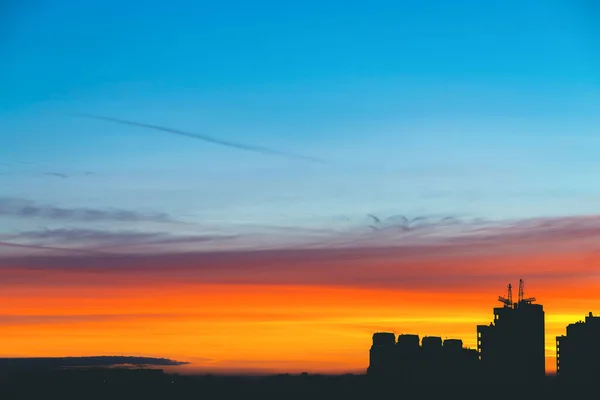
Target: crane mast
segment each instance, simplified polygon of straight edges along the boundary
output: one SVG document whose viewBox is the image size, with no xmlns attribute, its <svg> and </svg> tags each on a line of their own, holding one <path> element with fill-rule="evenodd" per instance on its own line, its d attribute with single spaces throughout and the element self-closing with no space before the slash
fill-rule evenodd
<svg viewBox="0 0 600 400">
<path fill-rule="evenodd" d="M 523 301 L 524 295 L 524 288 L 523 279 L 520 279 L 519 282 L 518 300 L 518 303 L 520 303 Z"/>
<path fill-rule="evenodd" d="M 507 287 L 508 289 L 508 295 L 506 298 L 501 296 L 498 297 L 498 301 L 502 302 L 505 306 L 506 307 L 511 308 L 513 307 L 512 296 L 512 285 L 509 283 Z"/>
<path fill-rule="evenodd" d="M 530 304 L 537 300 L 536 299 L 535 297 L 525 298 L 524 297 L 524 284 L 523 279 L 520 279 L 519 284 L 518 303 L 519 304 Z"/>
</svg>

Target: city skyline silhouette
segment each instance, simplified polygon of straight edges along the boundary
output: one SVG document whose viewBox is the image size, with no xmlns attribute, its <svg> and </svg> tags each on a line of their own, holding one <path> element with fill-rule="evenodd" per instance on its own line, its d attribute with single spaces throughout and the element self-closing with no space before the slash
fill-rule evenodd
<svg viewBox="0 0 600 400">
<path fill-rule="evenodd" d="M 543 305 L 536 303 L 536 297 L 524 297 L 524 282 L 522 277 L 519 281 L 517 300 L 513 302 L 512 284 L 507 284 L 508 296 L 498 296 L 497 300 L 503 307 L 493 307 L 493 320 L 488 324 L 475 325 L 476 347 L 465 346 L 463 338 L 426 335 L 414 333 L 379 332 L 374 332 L 366 374 L 387 376 L 397 374 L 398 360 L 406 357 L 407 367 L 414 376 L 408 380 L 413 381 L 418 374 L 412 364 L 423 358 L 436 368 L 450 371 L 463 378 L 478 373 L 498 379 L 511 379 L 516 382 L 514 377 L 519 376 L 526 382 L 533 382 L 560 372 L 559 348 L 562 342 L 562 374 L 573 380 L 573 376 L 594 376 L 593 356 L 598 350 L 600 340 L 599 319 L 591 311 L 581 320 L 573 321 L 564 328 L 565 333 L 555 336 L 556 352 L 555 365 L 547 365 L 545 331 L 545 319 Z M 123 366 L 143 367 L 154 366 L 172 367 L 188 365 L 190 361 L 179 361 L 166 358 L 119 356 L 88 356 L 64 355 L 60 357 L 18 357 L 0 358 L 0 371 L 4 374 L 11 371 L 50 370 L 65 368 L 109 368 Z M 281 371 L 244 371 L 250 375 L 271 375 L 275 373 L 290 373 L 282 369 Z M 207 374 L 215 371 L 183 371 L 172 368 L 172 372 L 188 374 Z M 421 373 L 430 379 L 434 372 L 427 370 Z M 233 375 L 230 371 L 223 375 Z"/>
<path fill-rule="evenodd" d="M 36 398 L 49 391 L 60 391 L 63 396 L 80 396 L 84 392 L 102 398 L 127 398 L 133 395 L 159 399 L 168 396 L 193 396 L 198 394 L 231 398 L 247 395 L 311 396 L 318 398 L 379 396 L 392 391 L 406 395 L 418 394 L 422 397 L 438 398 L 441 394 L 452 395 L 494 387 L 501 391 L 515 387 L 546 398 L 562 398 L 578 385 L 583 389 L 600 375 L 596 360 L 600 353 L 600 318 L 590 311 L 584 320 L 566 326 L 566 335 L 556 336 L 558 375 L 546 376 L 544 366 L 544 306 L 536 303 L 535 297 L 524 297 L 524 282 L 520 279 L 517 300 L 513 302 L 511 287 L 508 283 L 508 296 L 498 296 L 503 307 L 495 307 L 493 321 L 488 325 L 476 325 L 477 349 L 468 349 L 459 338 L 445 338 L 402 333 L 397 335 L 393 332 L 377 332 L 372 335 L 372 345 L 369 351 L 369 366 L 363 374 L 326 375 L 302 373 L 294 375 L 278 373 L 255 376 L 202 374 L 189 375 L 165 371 L 154 366 L 183 365 L 175 360 L 137 357 L 109 357 L 0 359 L 0 391 L 19 398 Z"/>
</svg>

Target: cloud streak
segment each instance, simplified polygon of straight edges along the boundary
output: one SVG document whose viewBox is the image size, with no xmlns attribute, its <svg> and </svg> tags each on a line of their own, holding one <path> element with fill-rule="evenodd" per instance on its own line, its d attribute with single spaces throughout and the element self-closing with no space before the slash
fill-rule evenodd
<svg viewBox="0 0 600 400">
<path fill-rule="evenodd" d="M 156 130 L 191 138 L 204 141 L 210 143 L 232 148 L 259 153 L 269 155 L 274 155 L 281 156 L 293 159 L 299 159 L 312 162 L 325 164 L 326 161 L 316 158 L 290 153 L 280 151 L 261 146 L 250 145 L 234 142 L 224 140 L 205 135 L 193 133 L 155 125 L 141 123 L 114 118 L 85 114 L 76 114 L 80 117 L 105 121 L 144 128 Z"/>
<path fill-rule="evenodd" d="M 8 235 L 0 235 L 0 239 L 14 241 L 28 241 L 28 245 L 19 245 L 26 248 L 65 250 L 62 248 L 45 246 L 55 246 L 65 243 L 71 246 L 83 246 L 76 248 L 83 252 L 92 251 L 108 251 L 120 248 L 126 248 L 131 249 L 137 246 L 154 246 L 163 245 L 196 244 L 221 240 L 235 239 L 236 235 L 197 234 L 175 235 L 165 232 L 144 232 L 129 230 L 108 231 L 103 230 L 72 228 L 59 228 L 57 229 L 46 229 L 31 231 L 26 231 Z M 0 242 L 0 244 L 5 243 L 20 246 L 12 242 Z M 33 240 L 34 244 L 30 244 Z"/>
<path fill-rule="evenodd" d="M 44 174 L 47 175 L 61 178 L 65 179 L 69 177 L 66 174 L 53 172 L 48 172 Z"/>
<path fill-rule="evenodd" d="M 144 214 L 136 211 L 116 209 L 71 208 L 63 208 L 50 205 L 39 204 L 28 200 L 17 198 L 6 198 L 0 198 L 0 216 L 24 218 L 41 218 L 51 220 L 88 222 L 113 221 L 122 222 L 157 222 L 162 223 L 175 222 L 169 215 L 164 213 Z"/>
<path fill-rule="evenodd" d="M 139 365 L 141 364 L 159 366 L 176 366 L 188 364 L 187 362 L 182 362 L 164 358 L 124 356 L 93 356 L 91 357 L 69 357 L 27 358 L 0 358 L 0 369 L 27 369 L 50 368 L 79 367 L 108 367 L 120 365 Z"/>
<path fill-rule="evenodd" d="M 129 253 L 40 256 L 27 255 L 0 258 L 0 281 L 7 285 L 24 281 L 41 284 L 74 282 L 99 284 L 103 278 L 106 284 L 127 285 L 148 282 L 167 282 L 215 284 L 333 285 L 367 287 L 436 288 L 442 290 L 447 285 L 461 285 L 480 284 L 521 271 L 540 280 L 554 278 L 567 280 L 598 273 L 592 268 L 600 258 L 597 244 L 600 237 L 600 216 L 584 217 L 546 218 L 471 228 L 461 236 L 426 237 L 409 242 L 371 233 L 370 239 L 343 245 L 336 244 L 317 247 L 292 247 L 268 250 L 188 251 L 176 251 L 169 247 L 151 254 L 135 251 L 131 247 Z M 521 257 L 522 265 L 513 265 L 515 257 Z"/>
<path fill-rule="evenodd" d="M 28 244 L 0 241 L 0 248 L 5 247 L 22 250 L 35 250 L 44 251 L 61 252 L 81 254 L 86 254 L 93 253 L 95 252 L 85 249 L 78 249 L 59 247 L 42 245 Z"/>
</svg>

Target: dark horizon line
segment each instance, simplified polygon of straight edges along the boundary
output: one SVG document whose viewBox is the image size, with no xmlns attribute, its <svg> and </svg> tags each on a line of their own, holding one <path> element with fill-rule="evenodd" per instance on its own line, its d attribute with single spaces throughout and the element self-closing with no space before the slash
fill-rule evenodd
<svg viewBox="0 0 600 400">
<path fill-rule="evenodd" d="M 167 358 L 130 356 L 65 356 L 61 357 L 0 357 L 0 369 L 14 367 L 26 367 L 17 369 L 35 370 L 43 367 L 54 368 L 78 368 L 82 367 L 92 368 L 113 367 L 121 365 L 143 365 L 148 369 L 154 369 L 150 367 L 175 367 L 192 364 L 191 362 L 179 361 Z M 254 379 L 287 376 L 292 377 L 307 376 L 320 377 L 368 376 L 367 371 L 328 372 L 294 371 L 296 372 L 284 371 L 271 371 L 257 370 L 254 372 L 250 370 L 242 372 L 212 371 L 177 371 L 172 374 L 194 377 L 239 378 L 249 378 Z M 44 365 L 28 364 L 27 361 L 48 361 L 51 365 Z M 557 375 L 556 371 L 545 371 L 546 378 L 555 378 Z M 121 362 L 94 363 L 90 364 L 83 361 L 102 361 L 104 360 L 123 361 Z M 68 363 L 64 364 L 59 361 L 80 361 L 82 362 Z M 15 365 L 10 361 L 14 361 L 22 365 Z"/>
</svg>

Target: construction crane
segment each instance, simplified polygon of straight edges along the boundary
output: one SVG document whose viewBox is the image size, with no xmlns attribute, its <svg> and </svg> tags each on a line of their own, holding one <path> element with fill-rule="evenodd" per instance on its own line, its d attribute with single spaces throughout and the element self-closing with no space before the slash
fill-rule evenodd
<svg viewBox="0 0 600 400">
<path fill-rule="evenodd" d="M 530 304 L 535 301 L 536 301 L 536 297 L 524 298 L 524 284 L 523 279 L 520 279 L 519 284 L 518 303 L 520 304 L 524 303 L 526 304 Z"/>
<path fill-rule="evenodd" d="M 503 302 L 506 308 L 507 307 L 512 308 L 513 305 L 512 300 L 512 285 L 509 283 L 507 287 L 508 287 L 508 294 L 507 298 L 500 296 L 498 297 L 498 301 Z"/>
</svg>

